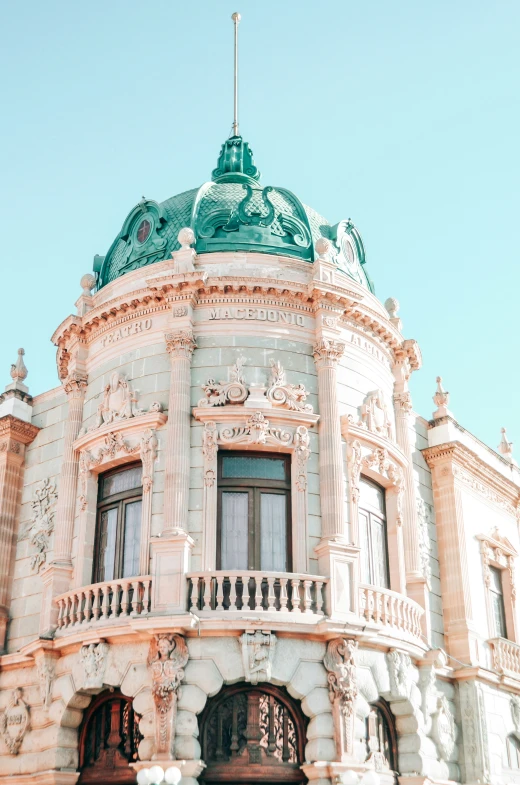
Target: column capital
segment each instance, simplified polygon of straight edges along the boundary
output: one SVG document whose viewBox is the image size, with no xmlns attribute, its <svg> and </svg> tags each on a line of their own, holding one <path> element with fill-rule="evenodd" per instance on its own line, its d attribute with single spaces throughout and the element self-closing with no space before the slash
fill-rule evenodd
<svg viewBox="0 0 520 785">
<path fill-rule="evenodd" d="M 69 398 L 80 398 L 84 396 L 87 385 L 87 374 L 80 371 L 72 371 L 63 381 L 63 387 L 66 393 Z"/>
<path fill-rule="evenodd" d="M 412 404 L 411 395 L 409 391 L 402 392 L 394 393 L 393 399 L 396 411 L 401 409 L 406 415 L 413 409 Z"/>
<path fill-rule="evenodd" d="M 21 446 L 29 444 L 33 441 L 40 429 L 36 426 L 22 420 L 12 415 L 6 415 L 0 418 L 0 452 L 7 452 L 17 454 L 23 453 Z"/>
<path fill-rule="evenodd" d="M 345 344 L 339 341 L 326 338 L 320 338 L 315 344 L 313 350 L 314 357 L 317 367 L 335 366 L 343 354 L 345 349 Z"/>
<path fill-rule="evenodd" d="M 169 332 L 165 334 L 166 348 L 172 359 L 180 357 L 188 359 L 191 359 L 194 349 L 197 348 L 195 340 L 192 332 L 188 330 L 182 330 L 177 332 Z"/>
</svg>

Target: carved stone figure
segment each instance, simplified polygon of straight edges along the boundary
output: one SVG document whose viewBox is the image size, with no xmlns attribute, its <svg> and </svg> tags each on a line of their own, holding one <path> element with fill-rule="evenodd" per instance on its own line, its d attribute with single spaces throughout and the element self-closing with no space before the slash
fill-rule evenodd
<svg viewBox="0 0 520 785">
<path fill-rule="evenodd" d="M 112 375 L 110 383 L 105 386 L 102 402 L 99 404 L 97 412 L 96 428 L 102 425 L 119 421 L 143 414 L 145 410 L 137 408 L 137 398 L 131 388 L 130 382 L 122 375 L 115 371 Z"/>
<path fill-rule="evenodd" d="M 244 633 L 241 637 L 242 653 L 245 675 L 245 680 L 255 685 L 263 681 L 270 681 L 274 651 L 276 640 L 274 633 L 257 630 L 253 633 Z"/>
<path fill-rule="evenodd" d="M 141 440 L 140 447 L 140 454 L 142 465 L 142 475 L 143 493 L 148 493 L 152 487 L 153 477 L 153 465 L 157 455 L 158 440 L 153 429 L 146 429 Z"/>
<path fill-rule="evenodd" d="M 432 730 L 431 734 L 438 748 L 442 758 L 446 761 L 450 759 L 455 746 L 457 731 L 453 715 L 449 707 L 447 699 L 445 695 L 439 695 L 437 703 L 437 709 L 432 718 Z"/>
<path fill-rule="evenodd" d="M 391 439 L 392 437 L 392 426 L 388 411 L 382 392 L 378 390 L 369 394 L 361 408 L 361 417 L 359 425 L 365 427 L 371 432 L 385 437 Z"/>
<path fill-rule="evenodd" d="M 152 692 L 156 708 L 156 752 L 154 758 L 159 759 L 175 759 L 174 747 L 176 714 L 179 686 L 184 676 L 184 668 L 187 664 L 189 655 L 185 640 L 182 636 L 175 634 L 161 634 L 154 637 L 151 642 L 148 659 L 148 663 L 152 676 Z"/>
<path fill-rule="evenodd" d="M 312 412 L 313 408 L 311 404 L 305 403 L 308 393 L 304 385 L 300 384 L 296 385 L 287 383 L 285 371 L 279 361 L 271 360 L 271 375 L 266 393 L 266 397 L 269 402 L 276 406 L 282 406 L 288 409 L 297 411 Z"/>
<path fill-rule="evenodd" d="M 355 656 L 358 646 L 357 642 L 351 639 L 337 638 L 329 641 L 324 659 L 324 665 L 328 672 L 329 695 L 333 708 L 337 752 L 339 760 L 343 761 L 353 754 L 355 705 L 358 692 L 356 681 L 356 669 Z"/>
<path fill-rule="evenodd" d="M 361 443 L 357 440 L 353 440 L 347 444 L 347 460 L 348 474 L 352 499 L 356 504 L 359 500 L 360 490 L 360 478 L 362 462 Z"/>
<path fill-rule="evenodd" d="M 52 698 L 52 687 L 55 676 L 55 670 L 56 662 L 55 658 L 45 655 L 38 659 L 36 664 L 39 683 L 40 693 L 42 703 L 45 708 L 49 708 Z"/>
<path fill-rule="evenodd" d="M 391 697 L 399 697 L 406 698 L 410 696 L 411 682 L 411 676 L 410 672 L 411 666 L 411 661 L 410 657 L 407 653 L 394 649 L 387 653 L 387 661 L 389 670 Z"/>
<path fill-rule="evenodd" d="M 228 404 L 239 404 L 244 403 L 248 396 L 248 392 L 244 382 L 243 373 L 243 367 L 245 362 L 245 358 L 239 357 L 229 370 L 229 378 L 228 382 L 222 381 L 218 383 L 214 379 L 209 379 L 203 387 L 204 392 L 206 397 L 199 400 L 199 406 L 218 406 Z"/>
<path fill-rule="evenodd" d="M 20 535 L 20 540 L 28 538 L 34 551 L 31 557 L 31 568 L 33 572 L 39 572 L 46 560 L 46 556 L 49 549 L 50 536 L 54 529 L 54 505 L 57 498 L 56 485 L 47 478 L 37 484 L 34 491 L 34 498 L 31 503 L 33 514 L 30 522 L 25 526 Z"/>
<path fill-rule="evenodd" d="M 515 731 L 516 733 L 520 733 L 520 697 L 517 695 L 512 695 L 510 699 L 510 704 L 511 714 Z"/>
<path fill-rule="evenodd" d="M 0 734 L 6 745 L 10 754 L 17 755 L 25 735 L 29 727 L 29 713 L 27 705 L 23 699 L 22 688 L 14 688 L 7 706 L 0 716 Z"/>
<path fill-rule="evenodd" d="M 84 690 L 95 689 L 99 689 L 103 687 L 109 646 L 106 642 L 101 642 L 96 644 L 92 643 L 81 647 L 80 654 L 84 672 Z"/>
</svg>

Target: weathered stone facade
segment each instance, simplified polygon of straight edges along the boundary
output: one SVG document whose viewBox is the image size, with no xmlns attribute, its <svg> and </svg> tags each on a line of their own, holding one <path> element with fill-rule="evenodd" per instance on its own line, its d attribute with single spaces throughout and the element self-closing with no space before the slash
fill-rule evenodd
<svg viewBox="0 0 520 785">
<path fill-rule="evenodd" d="M 414 414 L 407 382 L 422 360 L 417 343 L 404 337 L 396 300 L 383 306 L 365 284 L 339 267 L 329 239 L 318 239 L 310 261 L 291 255 L 218 248 L 197 253 L 192 229 L 179 233 L 180 249 L 149 266 L 138 267 L 95 289 L 96 278 L 84 275 L 76 315 L 67 317 L 55 332 L 60 387 L 33 398 L 28 394 L 21 355 L 12 382 L 0 397 L 0 636 L 0 782 L 65 785 L 86 777 L 84 742 L 90 709 L 110 689 L 136 718 L 136 755 L 106 739 L 106 770 L 174 764 L 183 772 L 182 785 L 211 781 L 204 754 L 212 707 L 227 688 L 237 707 L 243 695 L 266 696 L 283 718 L 285 739 L 279 761 L 273 733 L 262 747 L 260 722 L 249 705 L 251 726 L 261 735 L 248 737 L 249 764 L 297 766 L 302 782 L 388 783 L 398 774 L 409 783 L 520 783 L 520 761 L 512 758 L 520 728 L 520 646 L 516 605 L 520 476 L 505 435 L 498 454 L 483 445 L 456 422 L 440 382 L 432 421 Z M 288 554 L 285 570 L 221 568 L 221 455 L 287 456 L 290 477 Z M 108 471 L 141 465 L 139 533 L 134 572 L 99 579 L 100 488 Z M 363 483 L 382 489 L 387 580 L 366 580 Z M 502 588 L 503 628 L 496 629 L 497 580 Z M 287 739 L 299 729 L 304 738 L 300 758 Z M 394 758 L 382 742 L 395 737 Z"/>
</svg>

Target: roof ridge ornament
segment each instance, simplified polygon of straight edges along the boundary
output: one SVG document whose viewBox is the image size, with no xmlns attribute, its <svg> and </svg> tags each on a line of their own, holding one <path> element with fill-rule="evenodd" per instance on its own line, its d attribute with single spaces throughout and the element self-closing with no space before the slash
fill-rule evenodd
<svg viewBox="0 0 520 785">
<path fill-rule="evenodd" d="M 437 407 L 437 410 L 433 413 L 433 417 L 435 420 L 447 416 L 453 417 L 452 412 L 448 409 L 450 397 L 449 392 L 445 391 L 442 385 L 442 377 L 438 376 L 436 379 L 437 387 L 436 391 L 433 397 L 433 401 Z"/>
<path fill-rule="evenodd" d="M 513 451 L 513 442 L 508 441 L 507 436 L 506 430 L 503 426 L 501 429 L 501 440 L 498 446 L 498 451 L 504 458 L 508 462 L 513 465 L 516 465 L 516 461 L 514 460 L 512 455 Z"/>
</svg>

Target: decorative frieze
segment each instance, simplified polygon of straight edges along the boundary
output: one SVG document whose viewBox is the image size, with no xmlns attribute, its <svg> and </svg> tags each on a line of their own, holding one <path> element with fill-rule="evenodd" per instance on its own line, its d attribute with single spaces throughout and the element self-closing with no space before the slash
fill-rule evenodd
<svg viewBox="0 0 520 785">
<path fill-rule="evenodd" d="M 253 633 L 244 633 L 240 639 L 242 650 L 242 657 L 244 666 L 245 680 L 255 685 L 261 682 L 270 682 L 276 641 L 274 633 L 257 630 Z"/>
<path fill-rule="evenodd" d="M 153 637 L 150 646 L 148 662 L 152 677 L 152 693 L 156 709 L 156 758 L 175 759 L 174 744 L 178 694 L 180 684 L 184 676 L 184 668 L 188 662 L 189 654 L 185 639 L 181 635 L 173 634 L 160 634 Z"/>
<path fill-rule="evenodd" d="M 0 715 L 0 734 L 8 750 L 11 755 L 17 755 L 19 751 L 25 735 L 29 728 L 30 720 L 28 707 L 23 698 L 23 693 L 21 688 L 16 688 L 12 691 L 10 699 L 5 709 Z"/>
<path fill-rule="evenodd" d="M 209 312 L 209 321 L 232 320 L 240 320 L 278 323 L 295 326 L 305 326 L 304 316 L 301 314 L 269 308 L 247 307 L 225 307 L 223 308 L 211 308 Z"/>
<path fill-rule="evenodd" d="M 353 755 L 355 708 L 358 691 L 356 679 L 356 668 L 355 655 L 359 644 L 354 640 L 342 638 L 337 638 L 329 641 L 324 659 L 324 665 L 328 672 L 329 696 L 333 709 L 334 721 L 338 759 L 341 761 Z"/>
<path fill-rule="evenodd" d="M 109 346 L 122 340 L 128 337 L 134 336 L 149 331 L 152 327 L 152 319 L 150 318 L 139 320 L 134 320 L 128 324 L 123 325 L 117 329 L 104 335 L 101 339 L 101 343 L 102 347 Z"/>
<path fill-rule="evenodd" d="M 31 503 L 33 513 L 30 522 L 22 529 L 19 540 L 29 539 L 33 552 L 31 559 L 31 571 L 38 573 L 46 560 L 50 542 L 50 536 L 54 529 L 55 504 L 57 497 L 56 486 L 54 482 L 47 478 L 37 484 L 34 490 L 34 497 Z"/>
<path fill-rule="evenodd" d="M 98 643 L 93 643 L 81 646 L 80 657 L 84 675 L 83 688 L 86 690 L 98 690 L 103 687 L 109 649 L 109 645 L 103 641 Z"/>
</svg>

